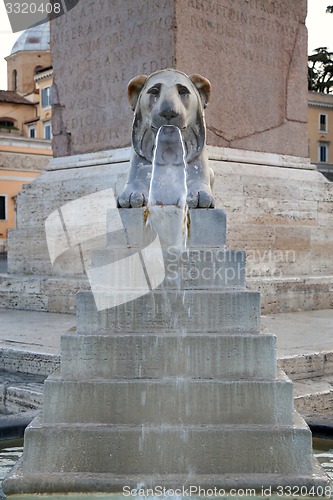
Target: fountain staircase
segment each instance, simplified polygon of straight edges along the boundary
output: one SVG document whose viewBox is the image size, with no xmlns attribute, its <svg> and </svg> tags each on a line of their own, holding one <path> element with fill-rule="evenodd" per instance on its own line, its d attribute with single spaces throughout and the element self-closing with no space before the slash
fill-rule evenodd
<svg viewBox="0 0 333 500">
<path fill-rule="evenodd" d="M 81 292 L 77 295 L 77 331 L 62 336 L 60 369 L 45 381 L 43 414 L 32 422 L 26 430 L 24 456 L 4 482 L 6 495 L 23 493 L 98 492 L 121 492 L 124 486 L 153 488 L 160 485 L 170 489 L 191 486 L 205 488 L 254 488 L 260 493 L 262 488 L 283 486 L 324 487 L 328 484 L 325 474 L 313 458 L 311 432 L 293 406 L 293 385 L 283 371 L 277 369 L 275 336 L 260 333 L 260 293 L 245 290 L 245 252 L 226 249 L 226 216 L 221 209 L 190 210 L 190 233 L 188 249 L 177 263 L 177 279 L 168 281 L 174 270 L 175 255 L 164 249 L 167 283 L 127 303 L 126 294 L 131 297 L 130 283 L 124 283 L 121 292 L 124 304 L 98 311 L 95 303 L 98 293 L 105 298 L 103 287 L 97 293 Z M 143 209 L 124 209 L 120 211 L 125 228 L 124 235 L 110 233 L 108 251 L 96 251 L 93 260 L 102 270 L 121 255 L 144 251 L 153 237 L 145 224 Z"/>
</svg>

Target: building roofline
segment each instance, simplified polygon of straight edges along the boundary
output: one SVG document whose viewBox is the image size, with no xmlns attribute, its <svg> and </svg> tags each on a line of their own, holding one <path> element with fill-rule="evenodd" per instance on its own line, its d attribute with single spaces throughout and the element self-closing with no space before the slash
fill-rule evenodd
<svg viewBox="0 0 333 500">
<path fill-rule="evenodd" d="M 29 105 L 35 106 L 35 103 L 32 102 L 25 98 L 25 97 L 14 91 L 8 90 L 0 90 L 0 102 L 3 103 Z"/>
</svg>

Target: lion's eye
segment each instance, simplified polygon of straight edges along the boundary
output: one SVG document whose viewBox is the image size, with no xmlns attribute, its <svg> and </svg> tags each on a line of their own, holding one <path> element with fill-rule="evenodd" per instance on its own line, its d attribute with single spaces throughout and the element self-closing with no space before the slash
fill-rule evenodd
<svg viewBox="0 0 333 500">
<path fill-rule="evenodd" d="M 149 89 L 148 92 L 148 93 L 156 96 L 157 94 L 158 96 L 160 91 L 158 87 L 153 87 Z"/>
<path fill-rule="evenodd" d="M 188 88 L 184 86 L 180 86 L 178 91 L 179 93 L 179 95 L 188 95 L 190 93 Z"/>
</svg>

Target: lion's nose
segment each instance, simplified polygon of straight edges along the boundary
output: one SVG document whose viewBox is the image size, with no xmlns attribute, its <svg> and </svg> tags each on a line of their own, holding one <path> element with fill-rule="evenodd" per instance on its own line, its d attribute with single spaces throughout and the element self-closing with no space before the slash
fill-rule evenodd
<svg viewBox="0 0 333 500">
<path fill-rule="evenodd" d="M 159 113 L 161 117 L 165 118 L 166 120 L 170 120 L 177 117 L 178 115 L 177 111 L 174 109 L 169 107 L 165 107 L 161 109 L 160 113 Z"/>
</svg>

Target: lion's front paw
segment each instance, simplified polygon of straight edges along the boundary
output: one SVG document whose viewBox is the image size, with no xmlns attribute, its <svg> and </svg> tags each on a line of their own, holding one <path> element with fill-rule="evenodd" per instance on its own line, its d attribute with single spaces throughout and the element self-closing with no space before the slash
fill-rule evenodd
<svg viewBox="0 0 333 500">
<path fill-rule="evenodd" d="M 118 201 L 118 206 L 122 208 L 139 208 L 144 206 L 147 205 L 147 195 L 144 193 L 139 192 L 135 191 L 130 193 L 126 192 L 122 193 L 118 198 L 117 203 Z"/>
<path fill-rule="evenodd" d="M 206 191 L 200 191 L 194 193 L 192 192 L 188 193 L 187 198 L 187 203 L 189 208 L 214 208 L 214 199 L 212 195 L 208 192 Z"/>
</svg>

